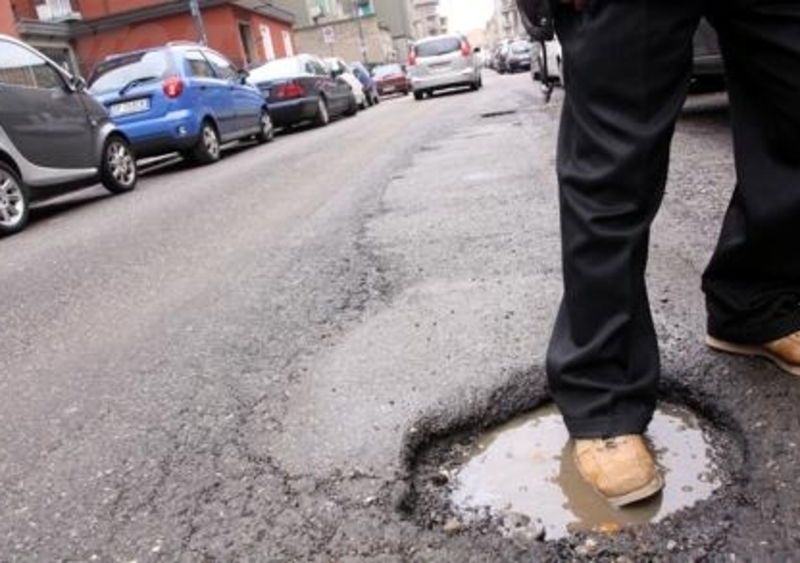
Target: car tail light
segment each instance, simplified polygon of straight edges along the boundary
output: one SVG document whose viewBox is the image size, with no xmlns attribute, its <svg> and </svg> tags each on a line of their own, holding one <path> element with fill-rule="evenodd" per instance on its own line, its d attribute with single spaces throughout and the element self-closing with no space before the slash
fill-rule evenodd
<svg viewBox="0 0 800 563">
<path fill-rule="evenodd" d="M 275 91 L 274 94 L 275 98 L 282 99 L 300 98 L 306 95 L 306 90 L 301 84 L 295 81 L 291 81 L 280 85 Z"/>
<path fill-rule="evenodd" d="M 469 44 L 465 41 L 462 41 L 461 46 L 461 50 L 462 56 L 467 57 L 471 56 L 471 48 Z"/>
<path fill-rule="evenodd" d="M 415 66 L 417 62 L 417 58 L 416 53 L 413 49 L 409 52 L 409 56 L 408 61 L 409 66 Z"/>
<path fill-rule="evenodd" d="M 174 77 L 167 77 L 163 82 L 163 90 L 165 95 L 169 98 L 177 98 L 183 93 L 184 89 L 184 84 L 182 80 L 178 77 L 172 76 Z"/>
</svg>

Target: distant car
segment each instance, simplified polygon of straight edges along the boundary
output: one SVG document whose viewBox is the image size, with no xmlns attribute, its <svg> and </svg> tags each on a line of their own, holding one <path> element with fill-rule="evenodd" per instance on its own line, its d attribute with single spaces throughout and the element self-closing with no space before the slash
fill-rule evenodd
<svg viewBox="0 0 800 563">
<path fill-rule="evenodd" d="M 333 77 L 345 81 L 351 88 L 356 98 L 358 108 L 363 109 L 367 108 L 367 97 L 364 88 L 359 80 L 355 75 L 352 70 L 343 59 L 336 57 L 332 57 L 324 59 L 327 68 Z"/>
<path fill-rule="evenodd" d="M 111 56 L 107 58 L 94 69 L 90 79 L 90 92 L 107 107 L 114 122 L 130 139 L 137 157 L 150 156 L 177 151 L 193 160 L 203 164 L 217 161 L 221 155 L 220 147 L 223 143 L 249 137 L 265 143 L 273 138 L 273 127 L 265 101 L 258 90 L 247 82 L 247 72 L 237 70 L 230 61 L 217 52 L 199 45 L 183 43 Z"/>
<path fill-rule="evenodd" d="M 513 42 L 509 45 L 506 53 L 501 62 L 504 71 L 509 72 L 515 72 L 525 70 L 530 70 L 532 66 L 532 59 L 535 49 L 530 41 L 522 40 L 518 40 Z"/>
<path fill-rule="evenodd" d="M 441 35 L 426 38 L 416 42 L 411 48 L 409 59 L 409 69 L 415 99 L 422 100 L 426 94 L 431 95 L 438 90 L 456 87 L 468 87 L 475 91 L 482 87 L 481 67 L 467 39 L 462 35 Z"/>
<path fill-rule="evenodd" d="M 28 223 L 30 202 L 51 196 L 65 190 L 85 187 L 99 180 L 111 193 L 123 193 L 134 189 L 138 178 L 137 166 L 127 136 L 112 123 L 105 109 L 86 92 L 84 80 L 70 75 L 52 61 L 28 45 L 0 34 L 0 235 L 9 235 L 21 231 Z"/>
<path fill-rule="evenodd" d="M 367 105 L 372 106 L 380 103 L 380 98 L 375 80 L 368 69 L 360 62 L 351 62 L 349 65 L 353 73 L 360 82 L 365 93 Z"/>
<path fill-rule="evenodd" d="M 382 96 L 393 94 L 397 94 L 408 95 L 411 90 L 411 85 L 410 80 L 403 66 L 399 64 L 387 64 L 375 67 L 372 73 L 377 86 L 378 93 Z"/>
<path fill-rule="evenodd" d="M 250 79 L 259 89 L 267 102 L 273 123 L 279 127 L 291 127 L 298 124 L 311 121 L 319 126 L 326 126 L 334 116 L 345 115 L 349 116 L 357 114 L 358 104 L 355 94 L 349 84 L 340 77 L 333 77 L 332 73 L 320 59 L 312 55 L 302 54 L 296 56 L 275 60 L 251 69 Z"/>
</svg>

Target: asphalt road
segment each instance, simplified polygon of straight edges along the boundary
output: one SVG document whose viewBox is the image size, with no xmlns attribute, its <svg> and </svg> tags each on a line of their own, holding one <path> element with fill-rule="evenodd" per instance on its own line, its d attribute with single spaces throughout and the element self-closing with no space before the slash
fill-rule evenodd
<svg viewBox="0 0 800 563">
<path fill-rule="evenodd" d="M 486 89 L 419 102 L 399 98 L 327 127 L 281 135 L 270 146 L 233 148 L 216 166 L 194 168 L 173 160 L 147 172 L 136 192 L 112 198 L 96 187 L 37 207 L 28 231 L 0 242 L 0 342 L 0 560 L 196 561 L 245 559 L 287 561 L 512 560 L 577 556 L 582 540 L 522 545 L 478 529 L 451 536 L 425 514 L 408 485 L 416 449 L 431 438 L 465 426 L 497 423 L 546 399 L 541 365 L 549 328 L 561 290 L 553 155 L 560 97 L 543 107 L 527 74 L 501 77 L 487 72 Z M 657 526 L 602 539 L 596 555 L 782 558 L 799 548 L 798 516 L 798 383 L 761 363 L 720 357 L 703 348 L 704 317 L 698 278 L 711 251 L 734 179 L 725 100 L 714 96 L 692 100 L 677 132 L 669 193 L 655 229 L 650 274 L 654 311 L 664 347 L 665 397 L 689 403 L 731 436 L 741 450 L 735 481 L 709 501 Z"/>
</svg>

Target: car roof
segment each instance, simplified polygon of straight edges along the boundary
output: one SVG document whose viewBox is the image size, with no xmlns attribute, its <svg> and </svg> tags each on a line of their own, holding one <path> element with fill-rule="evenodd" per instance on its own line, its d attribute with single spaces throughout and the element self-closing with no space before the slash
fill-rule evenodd
<svg viewBox="0 0 800 563">
<path fill-rule="evenodd" d="M 456 39 L 460 41 L 465 39 L 464 35 L 458 34 L 444 34 L 440 35 L 430 36 L 420 39 L 413 44 L 417 45 L 438 40 L 445 39 Z"/>
</svg>

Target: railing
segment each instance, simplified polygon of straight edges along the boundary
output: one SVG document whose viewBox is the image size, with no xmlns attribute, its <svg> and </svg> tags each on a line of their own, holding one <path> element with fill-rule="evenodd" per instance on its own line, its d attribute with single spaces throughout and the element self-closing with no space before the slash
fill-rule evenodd
<svg viewBox="0 0 800 563">
<path fill-rule="evenodd" d="M 71 0 L 46 0 L 36 5 L 38 19 L 44 21 L 59 21 L 81 19 L 81 14 L 73 8 Z"/>
</svg>

